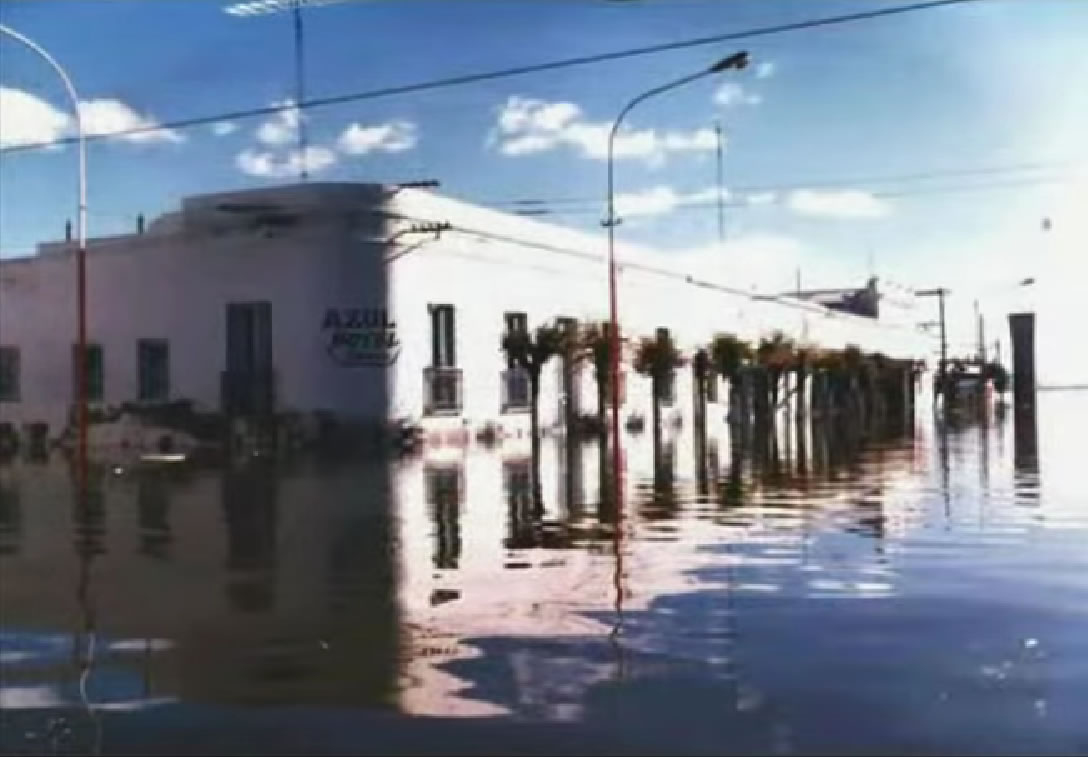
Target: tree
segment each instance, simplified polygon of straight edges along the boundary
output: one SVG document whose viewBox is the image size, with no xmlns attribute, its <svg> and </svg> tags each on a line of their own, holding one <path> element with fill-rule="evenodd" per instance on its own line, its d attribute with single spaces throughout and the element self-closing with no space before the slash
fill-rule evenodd
<svg viewBox="0 0 1088 757">
<path fill-rule="evenodd" d="M 660 329 L 655 337 L 642 339 L 636 353 L 634 367 L 637 373 L 651 377 L 654 445 L 656 450 L 660 447 L 661 435 L 660 403 L 670 389 L 675 376 L 675 370 L 683 362 L 680 354 L 668 332 Z"/>
<path fill-rule="evenodd" d="M 796 388 L 797 416 L 799 420 L 803 414 L 805 406 L 805 395 L 806 381 L 809 373 L 812 369 L 818 353 L 814 346 L 802 345 L 795 349 L 794 356 L 794 367 L 796 375 Z"/>
<path fill-rule="evenodd" d="M 752 357 L 752 350 L 750 345 L 731 334 L 720 334 L 715 337 L 710 346 L 710 356 L 712 365 L 717 373 L 729 380 L 730 404 L 731 415 L 735 418 L 739 417 L 741 405 L 741 383 L 743 375 Z"/>
<path fill-rule="evenodd" d="M 794 345 L 792 340 L 779 331 L 775 331 L 769 339 L 761 339 L 759 346 L 756 351 L 757 362 L 762 369 L 767 385 L 764 389 L 769 400 L 771 414 L 777 407 L 780 378 L 792 367 L 794 358 Z"/>
<path fill-rule="evenodd" d="M 575 348 L 579 359 L 587 360 L 592 364 L 597 390 L 597 410 L 599 430 L 602 437 L 607 437 L 607 412 L 611 375 L 612 345 L 610 324 L 606 322 L 585 324 L 579 332 Z"/>
<path fill-rule="evenodd" d="M 861 380 L 865 357 L 858 345 L 848 344 L 842 352 L 843 386 L 840 388 L 846 392 L 844 398 L 855 411 L 860 414 L 861 408 L 858 391 Z"/>
<path fill-rule="evenodd" d="M 556 324 L 548 324 L 537 328 L 534 334 L 524 330 L 509 330 L 502 336 L 501 347 L 506 356 L 508 369 L 518 368 L 524 370 L 528 378 L 530 391 L 530 428 L 533 470 L 536 483 L 539 484 L 539 395 L 541 374 L 544 366 L 550 359 L 563 353 L 567 347 L 567 330 Z"/>
</svg>

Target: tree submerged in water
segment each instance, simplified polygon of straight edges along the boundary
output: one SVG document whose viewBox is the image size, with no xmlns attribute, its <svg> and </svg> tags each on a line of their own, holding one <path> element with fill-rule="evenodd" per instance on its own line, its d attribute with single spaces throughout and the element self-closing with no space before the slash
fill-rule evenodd
<svg viewBox="0 0 1088 757">
<path fill-rule="evenodd" d="M 613 348 L 609 322 L 586 324 L 579 332 L 575 348 L 578 358 L 591 362 L 597 389 L 597 409 L 598 431 L 602 437 L 606 437 L 608 426 L 606 416 L 611 387 L 611 365 Z"/>
<path fill-rule="evenodd" d="M 535 483 L 539 486 L 539 403 L 540 381 L 543 368 L 553 357 L 563 354 L 569 347 L 569 337 L 568 330 L 560 325 L 552 323 L 538 327 L 534 332 L 519 329 L 507 331 L 502 337 L 501 348 L 506 356 L 508 369 L 518 368 L 525 371 L 529 383 L 530 397 L 530 430 L 533 470 Z"/>
<path fill-rule="evenodd" d="M 729 404 L 731 416 L 737 421 L 741 416 L 741 391 L 742 379 L 752 357 L 751 345 L 732 334 L 720 334 L 715 337 L 710 346 L 710 360 L 715 372 L 729 381 Z"/>
<path fill-rule="evenodd" d="M 682 357 L 671 336 L 666 330 L 660 330 L 655 337 L 641 339 L 635 356 L 634 367 L 637 372 L 651 378 L 652 395 L 653 429 L 655 449 L 660 445 L 661 435 L 661 401 L 670 396 L 676 368 L 683 364 Z"/>
</svg>

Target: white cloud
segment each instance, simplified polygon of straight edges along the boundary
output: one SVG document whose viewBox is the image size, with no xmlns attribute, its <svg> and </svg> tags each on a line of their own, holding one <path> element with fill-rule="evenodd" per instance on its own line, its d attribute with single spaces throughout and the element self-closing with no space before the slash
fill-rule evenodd
<svg viewBox="0 0 1088 757">
<path fill-rule="evenodd" d="M 845 190 L 821 191 L 802 189 L 791 192 L 786 199 L 787 207 L 798 214 L 819 217 L 848 219 L 849 218 L 876 218 L 886 216 L 890 211 L 889 204 L 868 192 L 860 190 Z"/>
<path fill-rule="evenodd" d="M 71 135 L 75 133 L 75 120 L 72 115 L 29 93 L 17 89 L 0 87 L 0 147 L 7 147 L 46 144 Z M 85 133 L 89 136 L 117 135 L 117 139 L 135 143 L 171 142 L 176 144 L 185 140 L 177 131 L 160 127 L 154 118 L 139 113 L 125 103 L 115 99 L 102 98 L 81 102 L 79 106 Z M 136 133 L 126 134 L 119 133 L 137 129 L 143 130 Z"/>
<path fill-rule="evenodd" d="M 672 268 L 690 275 L 720 282 L 732 287 L 766 293 L 785 293 L 795 289 L 798 269 L 802 275 L 802 285 L 806 288 L 843 287 L 863 284 L 865 273 L 853 261 L 836 254 L 830 254 L 802 239 L 780 233 L 752 232 L 730 237 L 723 243 L 714 243 L 665 251 L 659 254 Z"/>
<path fill-rule="evenodd" d="M 774 204 L 778 198 L 775 192 L 771 191 L 764 191 L 762 192 L 754 192 L 747 195 L 745 199 L 746 203 L 750 206 L 764 206 Z"/>
<path fill-rule="evenodd" d="M 269 119 L 260 124 L 255 133 L 257 140 L 261 143 L 268 146 L 281 146 L 297 142 L 299 127 L 303 116 L 300 110 L 295 105 L 293 100 L 285 100 L 271 104 L 282 108 Z"/>
<path fill-rule="evenodd" d="M 0 86 L 0 148 L 31 145 L 48 143 L 64 136 L 70 127 L 71 117 L 35 96 L 21 90 Z"/>
<path fill-rule="evenodd" d="M 715 202 L 718 194 L 716 188 L 710 187 L 701 190 L 685 193 L 676 192 L 671 186 L 661 185 L 641 191 L 618 194 L 615 199 L 617 216 L 650 216 L 668 213 L 681 206 L 708 202 Z M 729 200 L 729 191 L 723 190 L 723 200 Z"/>
<path fill-rule="evenodd" d="M 764 79 L 772 77 L 776 70 L 776 64 L 772 61 L 765 61 L 757 64 L 755 68 L 755 75 L 757 79 Z"/>
<path fill-rule="evenodd" d="M 96 99 L 80 102 L 80 114 L 83 121 L 84 130 L 87 135 L 104 136 L 116 134 L 118 139 L 135 143 L 169 142 L 179 143 L 184 141 L 184 137 L 177 131 L 166 128 L 160 128 L 158 122 L 150 116 L 142 115 L 121 101 L 114 99 Z M 131 130 L 142 130 L 129 134 L 120 133 Z"/>
<path fill-rule="evenodd" d="M 357 123 L 352 123 L 342 132 L 337 141 L 338 150 L 350 155 L 363 155 L 374 151 L 383 152 L 399 152 L 413 148 L 418 142 L 417 129 L 416 125 L 406 121 L 398 120 L 372 126 L 363 126 Z"/>
<path fill-rule="evenodd" d="M 715 103 L 724 107 L 728 107 L 736 105 L 758 105 L 763 101 L 760 95 L 751 93 L 745 90 L 743 86 L 739 83 L 731 81 L 726 81 L 720 85 L 714 94 L 713 99 Z"/>
<path fill-rule="evenodd" d="M 519 156 L 565 147 L 574 149 L 584 157 L 596 160 L 606 160 L 608 139 L 612 122 L 586 120 L 580 107 L 570 102 L 550 102 L 512 95 L 499 109 L 495 128 L 489 138 L 489 143 L 506 156 Z M 713 151 L 717 144 L 713 129 L 702 128 L 692 131 L 660 131 L 653 129 L 620 129 L 613 144 L 615 158 L 639 158 L 660 163 L 669 152 Z"/>
<path fill-rule="evenodd" d="M 303 164 L 309 174 L 319 173 L 337 163 L 337 155 L 333 150 L 322 146 L 308 146 L 303 153 L 298 150 L 291 150 L 281 157 L 271 151 L 265 151 L 246 148 L 236 156 L 236 166 L 247 175 L 263 178 L 285 178 L 296 177 L 302 172 Z"/>
<path fill-rule="evenodd" d="M 221 121 L 212 124 L 210 128 L 215 136 L 227 136 L 237 131 L 237 124 L 227 121 Z"/>
<path fill-rule="evenodd" d="M 668 252 L 670 265 L 690 275 L 727 282 L 737 288 L 773 292 L 786 290 L 794 279 L 796 270 L 811 252 L 801 240 L 780 234 L 754 233 L 727 240 L 724 244 L 712 244 Z"/>
</svg>

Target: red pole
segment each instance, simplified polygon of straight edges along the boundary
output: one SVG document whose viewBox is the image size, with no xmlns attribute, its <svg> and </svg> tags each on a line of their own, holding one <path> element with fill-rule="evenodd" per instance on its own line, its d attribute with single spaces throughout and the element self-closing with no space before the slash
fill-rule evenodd
<svg viewBox="0 0 1088 757">
<path fill-rule="evenodd" d="M 88 383 L 86 287 L 86 247 L 82 243 L 76 253 L 77 259 L 77 348 L 76 364 L 77 376 L 76 384 L 77 414 L 77 478 L 81 492 L 85 489 L 88 463 Z"/>
<path fill-rule="evenodd" d="M 611 402 L 614 478 L 617 513 L 622 511 L 621 505 L 623 492 L 622 457 L 619 415 L 620 371 L 620 341 L 617 298 L 616 265 L 614 255 L 610 244 L 609 271 L 611 338 L 611 369 L 612 389 Z M 613 229 L 610 225 L 608 233 L 613 234 Z"/>
</svg>

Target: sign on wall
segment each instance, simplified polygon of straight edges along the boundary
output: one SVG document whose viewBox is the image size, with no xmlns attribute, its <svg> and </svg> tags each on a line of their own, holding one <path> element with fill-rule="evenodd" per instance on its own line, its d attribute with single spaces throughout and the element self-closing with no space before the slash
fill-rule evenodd
<svg viewBox="0 0 1088 757">
<path fill-rule="evenodd" d="M 382 366 L 392 364 L 398 358 L 401 347 L 396 334 L 396 326 L 385 308 L 327 308 L 322 323 L 322 333 L 328 353 L 337 363 L 348 367 L 374 365 Z"/>
</svg>

